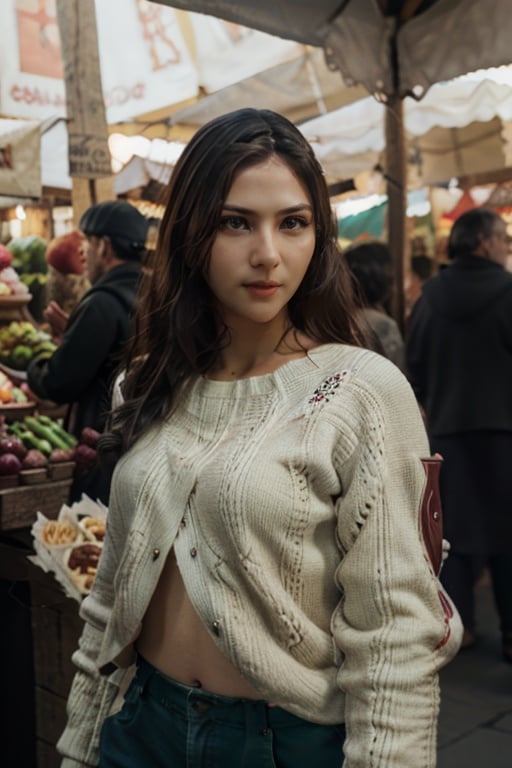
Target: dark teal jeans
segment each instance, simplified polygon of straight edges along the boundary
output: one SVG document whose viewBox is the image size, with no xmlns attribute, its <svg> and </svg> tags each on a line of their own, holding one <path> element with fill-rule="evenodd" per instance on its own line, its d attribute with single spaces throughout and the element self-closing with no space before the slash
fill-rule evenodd
<svg viewBox="0 0 512 768">
<path fill-rule="evenodd" d="M 221 696 L 178 683 L 165 676 L 139 657 L 137 673 L 127 692 L 123 709 L 105 720 L 101 735 L 99 768 L 311 768 L 316 765 L 325 768 L 340 768 L 343 763 L 343 745 L 345 734 L 344 725 L 318 725 L 299 718 L 278 707 L 269 707 L 265 702 Z"/>
</svg>

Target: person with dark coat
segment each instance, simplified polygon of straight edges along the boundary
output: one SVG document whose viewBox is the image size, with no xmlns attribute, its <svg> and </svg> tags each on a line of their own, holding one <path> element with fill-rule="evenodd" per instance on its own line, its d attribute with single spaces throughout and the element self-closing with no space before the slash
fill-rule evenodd
<svg viewBox="0 0 512 768">
<path fill-rule="evenodd" d="M 379 352 L 389 359 L 402 370 L 404 369 L 404 341 L 399 327 L 388 311 L 393 289 L 393 266 L 391 252 L 386 244 L 377 240 L 366 240 L 350 246 L 344 251 L 344 257 L 353 279 L 363 322 L 367 324 L 376 338 L 375 351 Z"/>
<path fill-rule="evenodd" d="M 29 366 L 27 373 L 29 386 L 37 396 L 62 404 L 69 403 L 65 427 L 79 438 L 85 426 L 102 433 L 110 406 L 112 381 L 124 343 L 129 335 L 130 324 L 142 271 L 140 258 L 145 246 L 148 225 L 146 220 L 135 207 L 124 201 L 109 201 L 94 205 L 85 212 L 80 221 L 79 227 L 86 237 L 85 252 L 88 276 L 92 285 L 69 318 L 55 302 L 51 302 L 45 314 L 57 338 L 62 333 L 61 346 L 48 358 L 36 358 Z M 83 491 L 108 503 L 108 483 L 98 469 L 77 473 L 70 500 L 79 499 Z"/>
<path fill-rule="evenodd" d="M 475 641 L 474 585 L 483 565 L 489 565 L 501 627 L 504 658 L 512 663 L 512 484 L 510 480 L 512 462 L 512 275 L 504 269 L 510 246 L 505 223 L 494 211 L 479 207 L 462 215 L 455 223 L 450 234 L 448 250 L 452 263 L 424 285 L 422 293 L 412 312 L 406 346 L 407 368 L 415 393 L 426 414 L 432 452 L 439 452 L 444 458 L 441 474 L 441 491 L 445 520 L 445 536 L 451 543 L 451 554 L 443 568 L 442 581 L 456 604 L 465 626 L 464 645 L 471 646 Z"/>
</svg>

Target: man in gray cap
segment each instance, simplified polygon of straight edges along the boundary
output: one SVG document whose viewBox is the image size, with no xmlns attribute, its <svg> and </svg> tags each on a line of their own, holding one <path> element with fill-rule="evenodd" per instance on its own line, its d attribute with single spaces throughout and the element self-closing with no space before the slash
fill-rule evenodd
<svg viewBox="0 0 512 768">
<path fill-rule="evenodd" d="M 70 404 L 65 427 L 79 438 L 87 426 L 99 433 L 103 431 L 110 406 L 112 380 L 120 359 L 122 348 L 129 335 L 131 317 L 134 311 L 135 299 L 142 271 L 141 256 L 144 251 L 149 222 L 134 207 L 125 201 L 109 201 L 93 205 L 83 215 L 78 226 L 85 236 L 84 254 L 89 279 L 92 285 L 69 318 L 54 304 L 48 307 L 47 318 L 57 336 L 62 335 L 59 347 L 51 356 L 33 359 L 27 372 L 29 386 L 37 396 L 61 404 Z M 108 503 L 108 479 L 104 478 L 98 466 L 77 473 L 70 500 L 79 499 L 83 491 L 94 499 L 98 498 Z"/>
</svg>

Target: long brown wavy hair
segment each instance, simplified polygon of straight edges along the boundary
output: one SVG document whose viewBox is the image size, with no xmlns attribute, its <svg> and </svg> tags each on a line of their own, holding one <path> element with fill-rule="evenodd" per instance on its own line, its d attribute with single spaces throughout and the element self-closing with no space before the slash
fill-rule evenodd
<svg viewBox="0 0 512 768">
<path fill-rule="evenodd" d="M 309 144 L 297 128 L 284 117 L 271 111 L 246 108 L 224 115 L 203 126 L 188 144 L 175 167 L 168 187 L 166 205 L 150 275 L 142 289 L 132 337 L 123 366 L 127 373 L 123 386 L 124 403 L 112 413 L 110 424 L 111 433 L 101 440 L 104 453 L 112 451 L 118 456 L 129 448 L 151 425 L 166 418 L 179 401 L 180 392 L 187 381 L 213 369 L 230 334 L 217 313 L 205 277 L 223 206 L 235 177 L 241 170 L 264 161 L 274 154 L 285 162 L 308 191 L 312 203 L 316 235 L 314 254 L 300 287 L 287 305 L 291 326 L 321 343 L 340 342 L 360 346 L 365 343 L 365 335 L 357 320 L 350 277 L 337 245 L 336 225 L 323 172 Z"/>
</svg>

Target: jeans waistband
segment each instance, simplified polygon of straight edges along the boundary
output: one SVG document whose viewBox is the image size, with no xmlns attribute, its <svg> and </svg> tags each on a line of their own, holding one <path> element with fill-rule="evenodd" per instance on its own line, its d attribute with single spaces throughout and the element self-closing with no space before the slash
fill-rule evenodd
<svg viewBox="0 0 512 768">
<path fill-rule="evenodd" d="M 307 725 L 307 721 L 277 706 L 269 706 L 267 701 L 225 696 L 207 691 L 201 688 L 186 685 L 166 676 L 138 654 L 135 683 L 148 695 L 165 706 L 178 710 L 188 717 L 191 711 L 198 715 L 207 715 L 220 721 L 243 725 L 250 719 L 256 718 L 264 721 L 271 728 Z"/>
</svg>

